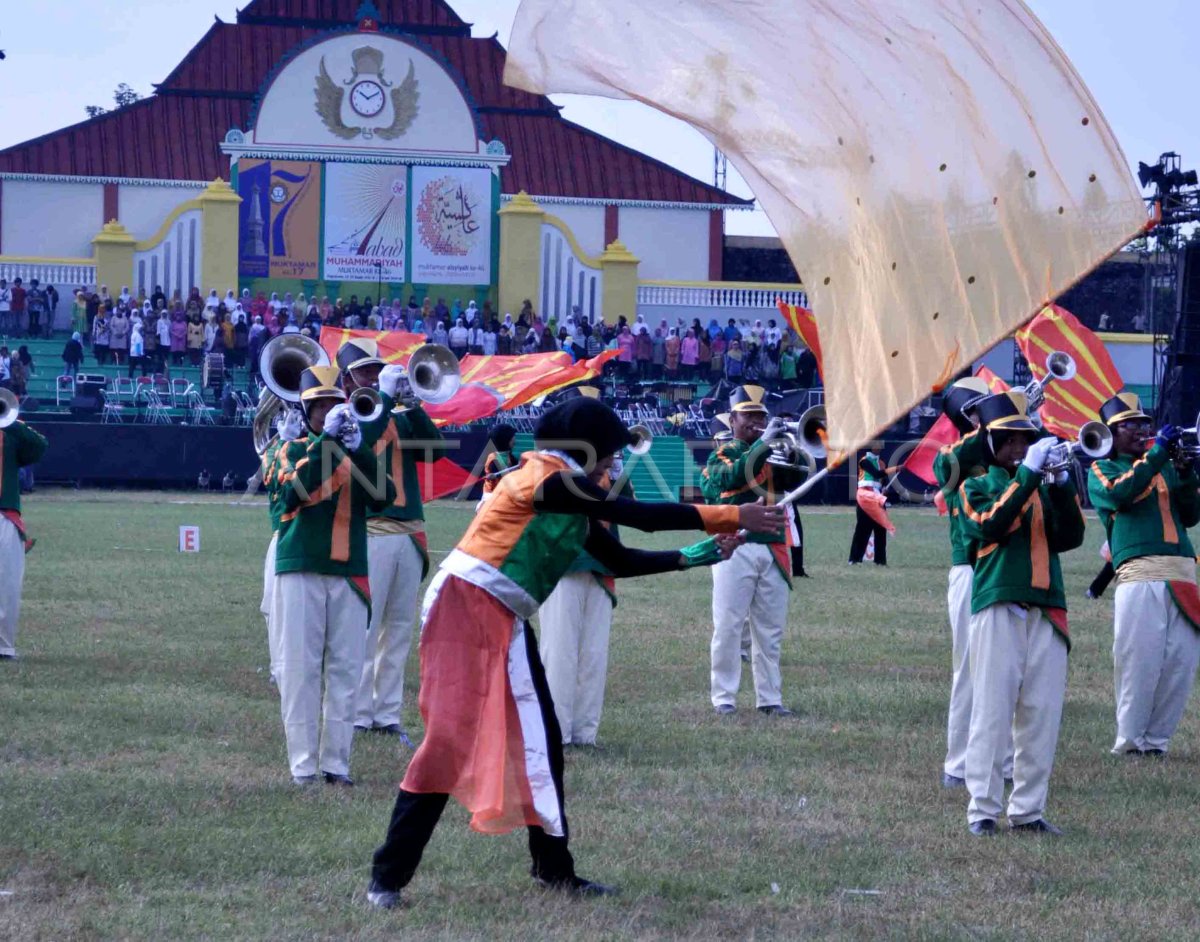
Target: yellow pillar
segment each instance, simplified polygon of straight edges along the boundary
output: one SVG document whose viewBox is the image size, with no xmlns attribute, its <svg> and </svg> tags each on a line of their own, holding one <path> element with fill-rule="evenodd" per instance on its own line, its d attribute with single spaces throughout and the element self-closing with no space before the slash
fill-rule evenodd
<svg viewBox="0 0 1200 942">
<path fill-rule="evenodd" d="M 107 285 L 114 296 L 120 291 L 122 285 L 133 285 L 135 238 L 114 218 L 104 225 L 102 229 L 92 240 L 96 270 L 96 286 Z"/>
<path fill-rule="evenodd" d="M 241 199 L 228 183 L 218 178 L 214 180 L 198 198 L 202 206 L 202 249 L 201 282 L 202 295 L 215 288 L 222 297 L 227 289 L 236 289 L 238 285 L 238 254 L 239 208 Z"/>
<path fill-rule="evenodd" d="M 545 213 L 524 191 L 520 191 L 499 213 L 500 225 L 500 244 L 499 301 L 498 312 L 518 314 L 525 299 L 531 300 L 538 311 L 540 292 L 541 258 L 541 229 Z"/>
<path fill-rule="evenodd" d="M 620 240 L 610 243 L 600 258 L 603 273 L 602 314 L 607 323 L 616 323 L 620 315 L 624 315 L 632 322 L 637 313 L 638 268 L 640 262 Z"/>
</svg>

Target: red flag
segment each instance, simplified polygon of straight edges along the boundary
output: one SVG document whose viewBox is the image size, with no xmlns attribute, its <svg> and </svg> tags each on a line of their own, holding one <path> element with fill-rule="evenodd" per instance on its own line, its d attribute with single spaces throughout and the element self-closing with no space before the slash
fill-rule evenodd
<svg viewBox="0 0 1200 942">
<path fill-rule="evenodd" d="M 450 459 L 444 457 L 431 464 L 425 464 L 419 476 L 422 501 L 427 502 L 459 491 L 474 484 L 479 479 Z"/>
<path fill-rule="evenodd" d="M 777 305 L 786 322 L 800 337 L 804 343 L 813 353 L 817 362 L 818 373 L 824 379 L 822 355 L 817 329 L 817 322 L 812 311 L 798 305 L 791 305 L 779 299 Z"/>
<path fill-rule="evenodd" d="M 619 354 L 613 349 L 590 359 L 574 363 L 569 353 L 560 352 L 503 356 L 468 355 L 460 361 L 462 385 L 454 397 L 445 404 L 426 406 L 426 411 L 437 424 L 465 424 L 528 403 L 565 387 L 599 377 L 606 362 Z M 390 363 L 406 364 L 412 353 L 426 341 L 424 335 L 390 331 L 357 331 L 325 327 L 321 333 L 321 344 L 332 357 L 340 345 L 353 336 L 376 340 L 381 358 Z"/>
<path fill-rule="evenodd" d="M 1040 411 L 1044 426 L 1058 437 L 1074 440 L 1083 424 L 1098 418 L 1101 405 L 1123 388 L 1122 379 L 1102 341 L 1067 310 L 1056 305 L 1049 305 L 1015 335 L 1017 344 L 1025 357 L 1035 378 L 1041 379 L 1047 375 L 1045 364 L 1051 351 L 1064 351 L 1075 360 L 1077 372 L 1073 379 L 1063 381 L 1055 380 L 1046 387 L 1044 404 Z"/>
<path fill-rule="evenodd" d="M 933 463 L 941 448 L 958 440 L 962 435 L 947 416 L 942 414 L 930 429 L 920 443 L 904 462 L 902 468 L 931 485 L 936 483 L 936 477 L 933 471 Z M 1003 392 L 1009 388 L 1006 383 L 987 367 L 983 366 L 974 374 L 984 380 L 993 394 Z"/>
</svg>

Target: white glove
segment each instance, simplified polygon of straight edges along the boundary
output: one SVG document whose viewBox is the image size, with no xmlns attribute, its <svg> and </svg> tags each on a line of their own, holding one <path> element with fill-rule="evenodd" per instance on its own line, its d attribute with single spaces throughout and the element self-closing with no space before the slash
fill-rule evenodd
<svg viewBox="0 0 1200 942">
<path fill-rule="evenodd" d="M 1036 473 L 1042 473 L 1052 450 L 1059 444 L 1058 440 L 1051 435 L 1040 439 L 1033 443 L 1029 448 L 1026 456 L 1022 463 L 1027 468 Z"/>
<path fill-rule="evenodd" d="M 397 364 L 389 364 L 382 369 L 379 375 L 379 388 L 381 392 L 394 399 L 396 398 L 400 383 L 404 381 L 406 374 L 405 368 Z"/>
<path fill-rule="evenodd" d="M 355 451 L 361 447 L 363 440 L 361 429 L 357 422 L 348 422 L 342 425 L 339 436 L 339 439 L 344 449 L 348 451 Z"/>
<path fill-rule="evenodd" d="M 287 408 L 281 412 L 278 420 L 277 428 L 280 439 L 284 441 L 290 441 L 300 438 L 305 433 L 305 424 L 303 416 L 299 409 Z"/>
<path fill-rule="evenodd" d="M 780 437 L 786 429 L 786 425 L 781 418 L 776 417 L 771 419 L 765 429 L 761 437 L 761 440 L 768 443 Z"/>
<path fill-rule="evenodd" d="M 324 433 L 331 437 L 338 437 L 343 428 L 353 417 L 348 404 L 340 403 L 332 408 L 327 414 L 324 423 Z"/>
</svg>

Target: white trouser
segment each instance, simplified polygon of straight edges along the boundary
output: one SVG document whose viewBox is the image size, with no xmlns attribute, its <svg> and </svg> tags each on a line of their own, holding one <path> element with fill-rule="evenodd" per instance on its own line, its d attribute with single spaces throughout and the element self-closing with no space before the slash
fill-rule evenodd
<svg viewBox="0 0 1200 942">
<path fill-rule="evenodd" d="M 366 637 L 365 654 L 357 691 L 355 724 L 367 728 L 400 724 L 406 663 L 416 620 L 418 595 L 422 577 L 423 559 L 413 537 L 407 534 L 380 534 L 368 538 L 368 561 L 372 608 L 371 625 Z"/>
<path fill-rule="evenodd" d="M 348 775 L 353 729 L 354 698 L 361 669 L 368 622 L 366 604 L 344 577 L 305 573 L 286 573 L 277 576 L 276 612 L 280 619 L 278 680 L 283 721 L 292 775 L 314 775 L 319 771 Z M 322 703 L 322 664 L 324 664 L 324 695 Z"/>
<path fill-rule="evenodd" d="M 1040 608 L 1023 609 L 999 603 L 970 616 L 970 665 L 973 689 L 970 731 L 966 755 L 965 776 L 970 798 L 967 820 L 998 819 L 1003 807 L 1003 768 L 1010 740 L 1014 749 L 1013 770 L 1014 785 L 1006 810 L 1011 824 L 1025 824 L 1043 817 L 1059 731 L 1067 677 L 1067 645 Z"/>
<path fill-rule="evenodd" d="M 563 743 L 590 744 L 595 742 L 603 705 L 613 607 L 611 599 L 592 572 L 572 572 L 563 577 L 539 610 L 540 634 L 539 647 L 562 736 Z"/>
<path fill-rule="evenodd" d="M 788 612 L 789 589 L 768 545 L 756 543 L 746 543 L 738 548 L 731 558 L 713 567 L 713 610 L 714 631 L 711 643 L 710 697 L 714 706 L 735 703 L 741 675 L 740 649 L 743 627 L 749 617 L 752 642 L 752 666 L 756 695 L 756 706 L 781 705 L 780 651 Z"/>
<path fill-rule="evenodd" d="M 276 675 L 278 664 L 278 620 L 271 617 L 275 603 L 276 587 L 275 565 L 277 542 L 277 533 L 272 536 L 268 545 L 264 561 L 263 582 L 263 594 L 260 603 L 260 612 L 265 616 L 269 654 L 270 674 L 273 679 Z"/>
<path fill-rule="evenodd" d="M 16 653 L 15 646 L 20 611 L 22 586 L 25 563 L 24 541 L 17 527 L 6 518 L 0 516 L 0 654 L 12 655 Z"/>
<path fill-rule="evenodd" d="M 1116 590 L 1113 656 L 1116 703 L 1117 738 L 1112 751 L 1118 753 L 1156 749 L 1165 751 L 1186 707 L 1200 658 L 1200 636 L 1176 605 L 1166 582 L 1138 582 L 1119 585 Z"/>
</svg>

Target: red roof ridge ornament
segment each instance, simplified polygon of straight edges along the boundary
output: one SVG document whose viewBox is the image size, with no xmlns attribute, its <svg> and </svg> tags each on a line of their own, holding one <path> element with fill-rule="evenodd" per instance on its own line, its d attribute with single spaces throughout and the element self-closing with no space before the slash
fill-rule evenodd
<svg viewBox="0 0 1200 942">
<path fill-rule="evenodd" d="M 381 15 L 373 0 L 363 0 L 355 14 L 359 31 L 368 32 L 378 32 L 380 28 L 380 21 Z"/>
</svg>

